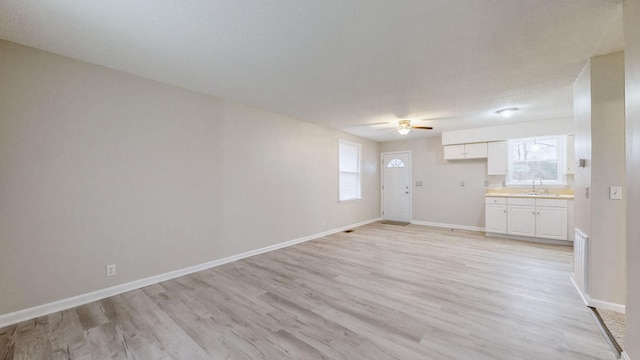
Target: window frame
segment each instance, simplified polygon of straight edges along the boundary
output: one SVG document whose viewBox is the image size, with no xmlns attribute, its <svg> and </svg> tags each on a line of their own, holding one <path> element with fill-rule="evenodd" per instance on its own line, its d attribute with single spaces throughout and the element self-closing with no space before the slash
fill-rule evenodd
<svg viewBox="0 0 640 360">
<path fill-rule="evenodd" d="M 362 158 L 362 146 L 361 144 L 343 139 L 338 139 L 338 203 L 357 201 L 362 199 Z M 343 161 L 347 161 L 347 159 L 342 159 L 341 154 L 343 145 L 355 148 L 357 160 L 356 171 L 346 170 L 342 170 Z M 355 174 L 356 178 L 356 187 L 355 194 L 352 196 L 343 198 L 343 181 L 343 174 L 347 174 L 351 175 Z"/>
<path fill-rule="evenodd" d="M 533 179 L 518 181 L 513 179 L 514 163 L 516 160 L 513 156 L 513 145 L 515 142 L 534 141 L 539 141 L 547 139 L 553 139 L 557 141 L 557 174 L 556 179 L 552 180 L 548 179 L 543 179 L 542 184 L 547 187 L 565 187 L 568 183 L 565 169 L 566 157 L 566 136 L 560 135 L 547 135 L 543 136 L 511 139 L 507 140 L 507 172 L 505 180 L 506 186 L 513 187 L 531 186 Z"/>
</svg>

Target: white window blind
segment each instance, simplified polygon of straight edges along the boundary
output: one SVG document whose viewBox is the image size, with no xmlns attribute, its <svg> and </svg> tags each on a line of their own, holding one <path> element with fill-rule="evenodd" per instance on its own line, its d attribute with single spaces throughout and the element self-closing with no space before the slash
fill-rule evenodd
<svg viewBox="0 0 640 360">
<path fill-rule="evenodd" d="M 360 185 L 361 181 L 360 176 L 360 159 L 361 145 L 359 144 L 343 140 L 339 140 L 339 201 L 344 201 L 360 199 L 361 197 Z"/>
</svg>

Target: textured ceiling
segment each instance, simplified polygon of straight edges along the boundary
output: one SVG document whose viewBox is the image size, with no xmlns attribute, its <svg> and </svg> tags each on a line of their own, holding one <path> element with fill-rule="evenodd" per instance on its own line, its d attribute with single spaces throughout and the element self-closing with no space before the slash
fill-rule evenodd
<svg viewBox="0 0 640 360">
<path fill-rule="evenodd" d="M 572 117 L 572 85 L 588 57 L 623 50 L 622 21 L 622 1 L 600 0 L 196 0 L 189 1 L 161 0 L 0 0 L 0 38 L 264 109 L 380 141 L 401 139 L 396 131 L 377 131 L 402 119 L 434 119 L 413 124 L 433 126 L 435 131 L 412 131 L 408 137 L 432 135 L 444 131 L 506 123 L 494 113 L 499 108 L 516 106 L 522 110 L 509 121 L 529 121 Z"/>
</svg>

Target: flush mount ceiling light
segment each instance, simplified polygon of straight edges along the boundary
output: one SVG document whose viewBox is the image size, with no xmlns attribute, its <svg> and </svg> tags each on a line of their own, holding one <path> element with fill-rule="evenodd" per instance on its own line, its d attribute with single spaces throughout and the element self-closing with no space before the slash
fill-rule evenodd
<svg viewBox="0 0 640 360">
<path fill-rule="evenodd" d="M 507 119 L 511 117 L 518 109 L 518 108 L 513 107 L 515 108 L 506 108 L 496 111 L 496 113 Z"/>
</svg>

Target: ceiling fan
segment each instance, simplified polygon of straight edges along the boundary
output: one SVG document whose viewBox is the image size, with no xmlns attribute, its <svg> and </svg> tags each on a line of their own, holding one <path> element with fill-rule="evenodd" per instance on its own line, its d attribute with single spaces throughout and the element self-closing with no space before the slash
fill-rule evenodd
<svg viewBox="0 0 640 360">
<path fill-rule="evenodd" d="M 424 126 L 412 126 L 411 124 L 411 120 L 399 120 L 399 124 L 398 131 L 401 135 L 407 135 L 410 131 L 412 129 L 417 129 L 430 130 L 434 129 L 432 127 Z"/>
</svg>

